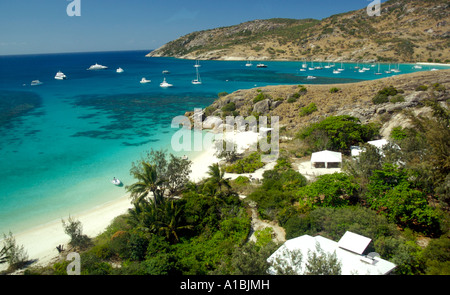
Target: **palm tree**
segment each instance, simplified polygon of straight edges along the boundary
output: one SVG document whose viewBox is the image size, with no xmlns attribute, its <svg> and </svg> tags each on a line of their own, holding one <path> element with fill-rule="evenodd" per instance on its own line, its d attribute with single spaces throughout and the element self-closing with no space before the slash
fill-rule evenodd
<svg viewBox="0 0 450 295">
<path fill-rule="evenodd" d="M 208 182 L 215 184 L 218 186 L 220 192 L 222 191 L 222 187 L 228 188 L 226 189 L 228 190 L 232 189 L 230 184 L 229 179 L 224 178 L 225 172 L 225 170 L 221 169 L 218 163 L 214 163 L 207 168 L 209 168 L 208 172 L 207 172 L 210 177 L 209 176 Z"/>
<path fill-rule="evenodd" d="M 182 208 L 173 200 L 169 201 L 171 202 L 166 202 L 164 207 L 160 208 L 162 212 L 162 220 L 156 222 L 159 227 L 159 231 L 163 233 L 168 240 L 175 243 L 179 242 L 179 238 L 178 233 L 181 230 L 186 229 L 190 229 L 193 227 L 190 225 L 183 225 L 183 221 Z"/>
<path fill-rule="evenodd" d="M 131 197 L 133 201 L 139 203 L 143 201 L 147 197 L 150 192 L 154 194 L 153 195 L 155 200 L 155 205 L 161 203 L 163 198 L 163 194 L 159 188 L 162 183 L 162 180 L 158 179 L 157 170 L 155 166 L 148 163 L 142 160 L 142 171 L 133 171 L 134 176 L 138 181 L 131 185 L 126 187 L 127 191 L 131 193 Z"/>
</svg>

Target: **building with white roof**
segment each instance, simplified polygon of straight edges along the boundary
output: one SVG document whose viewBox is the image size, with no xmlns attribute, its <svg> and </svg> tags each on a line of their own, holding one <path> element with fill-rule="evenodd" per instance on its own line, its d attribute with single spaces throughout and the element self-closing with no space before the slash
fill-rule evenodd
<svg viewBox="0 0 450 295">
<path fill-rule="evenodd" d="M 362 255 L 371 241 L 371 239 L 351 232 L 347 231 L 338 242 L 319 236 L 313 237 L 309 235 L 304 235 L 287 241 L 276 251 L 268 258 L 268 262 L 272 264 L 281 259 L 294 270 L 298 270 L 302 275 L 306 268 L 307 259 L 310 252 L 317 252 L 317 244 L 324 253 L 335 254 L 338 260 L 341 264 L 341 275 L 386 275 L 395 269 L 396 265 L 388 261 L 383 259 L 376 253 L 372 252 L 367 255 Z M 292 255 L 288 255 L 296 251 L 301 252 L 302 256 L 300 264 L 292 262 Z M 269 274 L 276 274 L 272 266 L 269 270 Z"/>
<path fill-rule="evenodd" d="M 342 154 L 339 152 L 335 152 L 326 150 L 324 151 L 312 153 L 310 163 L 311 161 L 311 166 L 315 166 L 319 163 L 324 163 L 325 168 L 328 168 L 330 163 L 331 164 L 338 165 L 343 162 L 342 161 Z"/>
</svg>

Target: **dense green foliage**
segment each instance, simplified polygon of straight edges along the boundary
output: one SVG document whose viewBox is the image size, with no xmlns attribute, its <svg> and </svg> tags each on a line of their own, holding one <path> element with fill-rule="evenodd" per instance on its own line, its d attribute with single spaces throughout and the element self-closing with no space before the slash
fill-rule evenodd
<svg viewBox="0 0 450 295">
<path fill-rule="evenodd" d="M 373 139 L 378 133 L 378 128 L 372 124 L 361 124 L 359 119 L 346 115 L 341 116 L 331 116 L 317 123 L 312 124 L 301 131 L 298 135 L 299 138 L 304 141 L 307 146 L 307 152 L 313 152 L 326 149 L 348 153 L 351 146 L 359 143 L 366 142 Z"/>
<path fill-rule="evenodd" d="M 310 208 L 325 207 L 341 207 L 346 206 L 355 201 L 359 187 L 359 185 L 355 183 L 353 179 L 344 173 L 336 173 L 332 174 L 328 174 L 317 177 L 316 181 L 306 186 L 299 189 L 298 194 L 301 207 L 302 206 L 306 206 Z"/>
<path fill-rule="evenodd" d="M 399 169 L 389 164 L 385 164 L 382 170 L 374 170 L 368 186 L 367 197 L 368 204 L 375 210 L 379 211 L 386 215 L 389 220 L 403 226 L 406 226 L 420 231 L 424 231 L 430 234 L 436 232 L 439 228 L 439 217 L 436 211 L 428 205 L 426 194 L 415 188 L 413 183 L 408 180 L 409 176 L 404 169 Z"/>
<path fill-rule="evenodd" d="M 264 164 L 261 160 L 261 155 L 256 152 L 253 153 L 243 158 L 238 160 L 234 163 L 233 164 L 226 167 L 225 166 L 225 171 L 229 173 L 236 173 L 240 174 L 245 173 L 251 173 L 264 166 Z"/>
<path fill-rule="evenodd" d="M 277 220 L 281 220 L 287 218 L 291 212 L 292 204 L 297 200 L 295 193 L 298 188 L 306 185 L 307 182 L 305 177 L 296 171 L 286 162 L 284 158 L 280 158 L 276 167 L 272 170 L 268 170 L 263 173 L 262 185 L 249 195 L 249 199 L 256 201 L 258 204 L 258 211 L 261 216 L 266 219 Z"/>
</svg>

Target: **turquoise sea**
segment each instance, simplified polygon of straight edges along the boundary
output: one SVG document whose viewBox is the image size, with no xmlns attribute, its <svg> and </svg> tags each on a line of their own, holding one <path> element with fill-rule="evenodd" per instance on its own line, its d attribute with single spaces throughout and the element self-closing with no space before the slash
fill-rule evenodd
<svg viewBox="0 0 450 295">
<path fill-rule="evenodd" d="M 345 71 L 338 75 L 331 73 L 334 68 L 301 72 L 302 62 L 264 62 L 268 68 L 256 68 L 257 61 L 247 68 L 244 61 L 201 61 L 199 70 L 203 84 L 194 86 L 191 82 L 195 77 L 194 61 L 169 58 L 146 58 L 147 51 L 130 51 L 12 56 L 0 56 L 0 233 L 17 232 L 85 210 L 119 198 L 125 194 L 125 187 L 115 187 L 110 180 L 116 176 L 126 185 L 133 181 L 129 173 L 132 161 L 138 160 L 145 151 L 162 148 L 170 150 L 170 138 L 177 130 L 170 127 L 171 119 L 195 108 L 204 108 L 215 100 L 219 92 L 229 92 L 261 86 L 281 84 L 316 84 L 348 83 L 423 70 L 431 70 L 430 65 L 416 70 L 411 64 L 391 65 L 392 69 L 399 67 L 401 73 L 384 74 L 390 65 L 381 65 L 382 75 L 374 75 L 379 66 L 358 65 L 370 67 L 369 71 L 361 73 L 354 69 L 355 64 L 343 64 Z M 98 71 L 85 70 L 96 62 L 109 68 Z M 158 86 L 164 77 L 175 86 L 165 89 Z M 68 76 L 66 80 L 55 80 L 54 76 L 59 70 Z M 44 84 L 37 86 L 30 86 L 31 80 L 40 80 Z M 139 83 L 143 77 L 152 81 L 146 84 Z M 307 75 L 317 76 L 316 80 L 306 80 Z M 118 66 L 124 69 L 124 73 L 115 73 Z M 171 72 L 163 75 L 163 69 Z"/>
</svg>

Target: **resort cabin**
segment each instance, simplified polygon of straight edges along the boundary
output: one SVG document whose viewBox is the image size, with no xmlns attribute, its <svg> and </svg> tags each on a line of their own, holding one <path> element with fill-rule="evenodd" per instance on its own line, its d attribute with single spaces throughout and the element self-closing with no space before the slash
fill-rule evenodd
<svg viewBox="0 0 450 295">
<path fill-rule="evenodd" d="M 312 153 L 311 160 L 311 168 L 339 168 L 342 162 L 342 154 L 339 152 L 335 152 L 326 150 L 320 152 Z"/>
<path fill-rule="evenodd" d="M 309 253 L 315 252 L 320 255 L 317 251 L 319 247 L 324 253 L 335 254 L 337 259 L 341 265 L 341 275 L 387 275 L 395 269 L 396 265 L 388 261 L 383 259 L 376 252 L 369 252 L 366 250 L 371 241 L 371 239 L 349 231 L 347 231 L 338 242 L 325 238 L 319 235 L 314 237 L 309 235 L 304 235 L 287 241 L 266 260 L 271 264 L 281 260 L 295 270 L 300 272 L 305 271 Z M 302 256 L 300 265 L 294 265 L 291 254 L 296 252 L 301 252 Z M 273 275 L 277 273 L 272 266 L 268 272 Z"/>
</svg>

